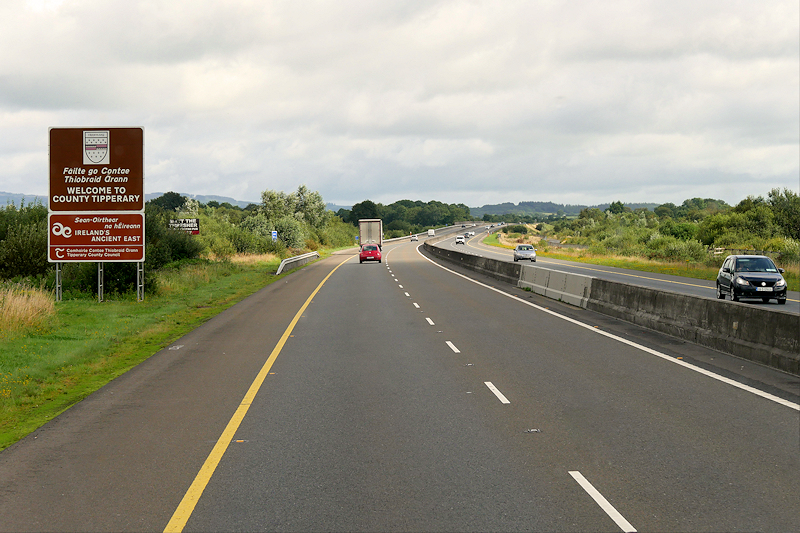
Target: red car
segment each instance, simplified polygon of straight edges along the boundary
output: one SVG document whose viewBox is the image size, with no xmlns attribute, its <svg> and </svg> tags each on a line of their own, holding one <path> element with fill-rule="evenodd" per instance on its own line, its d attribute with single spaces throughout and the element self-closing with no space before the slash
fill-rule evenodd
<svg viewBox="0 0 800 533">
<path fill-rule="evenodd" d="M 360 263 L 363 263 L 365 261 L 375 261 L 382 262 L 381 250 L 378 245 L 374 244 L 366 244 L 361 247 L 359 258 Z"/>
</svg>

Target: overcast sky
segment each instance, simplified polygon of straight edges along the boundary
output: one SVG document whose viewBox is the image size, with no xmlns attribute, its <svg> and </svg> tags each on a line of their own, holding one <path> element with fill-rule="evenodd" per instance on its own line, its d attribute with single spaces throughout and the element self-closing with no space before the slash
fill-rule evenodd
<svg viewBox="0 0 800 533">
<path fill-rule="evenodd" d="M 1 0 L 0 5 L 0 191 L 47 195 L 48 127 L 145 127 L 145 191 L 219 195 L 258 202 L 263 189 L 294 191 L 301 183 L 321 193 L 325 201 L 347 206 L 366 199 L 387 204 L 402 199 L 481 205 L 500 202 L 541 201 L 589 205 L 610 201 L 676 203 L 692 197 L 719 198 L 733 204 L 776 187 L 800 191 L 800 4 L 797 0 L 461 1 L 332 0 L 328 1 L 190 0 Z"/>
</svg>

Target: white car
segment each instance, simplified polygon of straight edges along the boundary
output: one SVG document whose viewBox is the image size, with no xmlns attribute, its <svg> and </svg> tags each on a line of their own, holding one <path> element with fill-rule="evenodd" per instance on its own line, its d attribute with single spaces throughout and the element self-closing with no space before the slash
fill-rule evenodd
<svg viewBox="0 0 800 533">
<path fill-rule="evenodd" d="M 520 260 L 529 260 L 536 263 L 536 249 L 532 245 L 526 244 L 518 244 L 513 253 L 513 260 L 516 262 Z"/>
<path fill-rule="evenodd" d="M 410 239 L 413 243 L 413 241 L 417 241 L 419 240 L 417 235 L 415 234 L 416 235 L 412 235 Z"/>
<path fill-rule="evenodd" d="M 463 235 L 459 235 L 455 237 L 455 244 L 465 244 L 465 239 Z"/>
</svg>

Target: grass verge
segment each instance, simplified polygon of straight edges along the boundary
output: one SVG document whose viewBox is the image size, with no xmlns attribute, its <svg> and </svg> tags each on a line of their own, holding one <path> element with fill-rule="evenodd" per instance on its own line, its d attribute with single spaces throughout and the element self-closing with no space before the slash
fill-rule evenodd
<svg viewBox="0 0 800 533">
<path fill-rule="evenodd" d="M 138 303 L 133 295 L 110 297 L 102 303 L 91 297 L 55 303 L 55 314 L 44 327 L 40 326 L 0 338 L 0 450 L 4 449 L 194 328 L 268 284 L 285 276 L 273 276 L 280 261 L 274 257 L 257 260 L 189 265 L 159 274 L 160 293 Z"/>
</svg>

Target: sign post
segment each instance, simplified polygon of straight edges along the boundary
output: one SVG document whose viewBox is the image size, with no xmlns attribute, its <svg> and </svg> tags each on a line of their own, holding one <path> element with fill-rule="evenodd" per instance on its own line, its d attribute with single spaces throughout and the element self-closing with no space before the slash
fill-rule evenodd
<svg viewBox="0 0 800 533">
<path fill-rule="evenodd" d="M 98 262 L 98 291 L 100 302 L 103 297 L 103 262 L 132 262 L 143 263 L 145 259 L 144 196 L 144 128 L 50 128 L 49 134 L 48 261 L 57 263 L 72 262 Z M 137 300 L 143 300 L 143 277 L 137 272 Z M 57 294 L 61 293 L 60 276 L 57 276 Z"/>
</svg>

